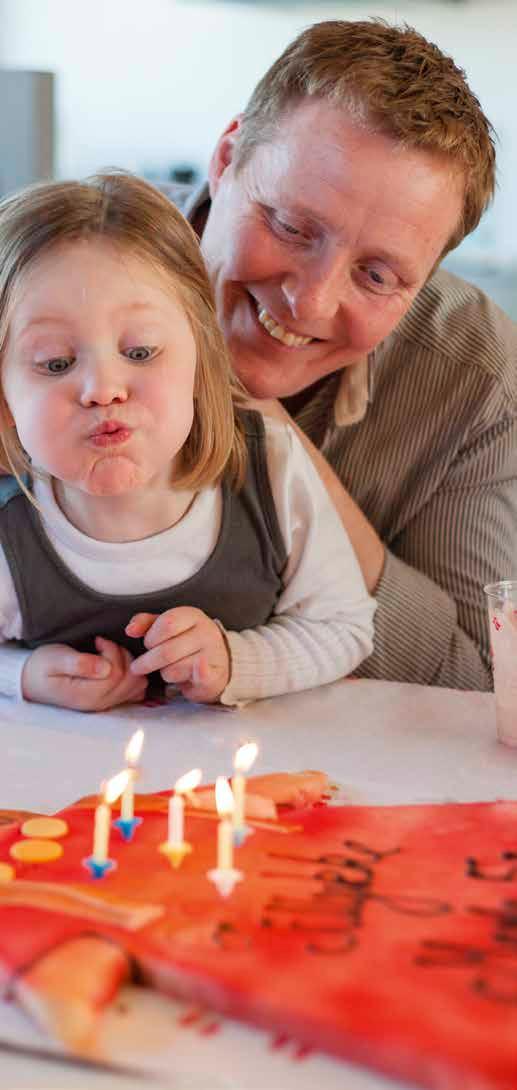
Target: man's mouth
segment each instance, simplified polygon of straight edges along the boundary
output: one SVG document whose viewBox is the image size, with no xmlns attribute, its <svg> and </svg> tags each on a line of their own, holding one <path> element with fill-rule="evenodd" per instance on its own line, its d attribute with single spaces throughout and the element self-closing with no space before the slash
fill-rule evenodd
<svg viewBox="0 0 517 1090">
<path fill-rule="evenodd" d="M 311 337 L 299 335 L 283 326 L 270 316 L 266 309 L 257 304 L 257 313 L 259 322 L 268 333 L 272 337 L 288 347 L 304 347 L 311 343 L 315 339 Z"/>
</svg>

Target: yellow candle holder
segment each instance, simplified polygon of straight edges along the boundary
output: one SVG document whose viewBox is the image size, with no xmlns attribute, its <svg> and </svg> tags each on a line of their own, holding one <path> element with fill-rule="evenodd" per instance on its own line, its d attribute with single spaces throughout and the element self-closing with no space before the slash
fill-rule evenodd
<svg viewBox="0 0 517 1090">
<path fill-rule="evenodd" d="M 179 868 L 186 856 L 192 852 L 192 845 L 186 841 L 175 843 L 167 841 L 159 845 L 158 850 L 167 857 L 171 866 L 175 869 Z"/>
</svg>

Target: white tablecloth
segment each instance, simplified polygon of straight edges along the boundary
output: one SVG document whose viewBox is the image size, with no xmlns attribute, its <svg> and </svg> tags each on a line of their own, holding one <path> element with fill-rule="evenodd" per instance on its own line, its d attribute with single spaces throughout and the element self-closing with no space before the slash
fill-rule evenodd
<svg viewBox="0 0 517 1090">
<path fill-rule="evenodd" d="M 124 746 L 137 724 L 145 728 L 145 753 L 139 791 L 168 788 L 181 773 L 199 764 L 206 779 L 231 772 L 232 754 L 242 741 L 257 740 L 260 750 L 256 772 L 318 768 L 342 785 L 347 801 L 358 804 L 460 801 L 517 797 L 517 752 L 501 746 L 495 741 L 495 709 L 492 695 L 377 682 L 345 681 L 308 693 L 261 702 L 237 712 L 189 705 L 179 699 L 167 706 L 126 708 L 115 714 L 88 715 L 0 701 L 0 737 L 1 743 L 0 806 L 51 813 L 78 797 L 95 791 L 101 781 L 122 767 Z M 114 1057 L 136 1066 L 151 1054 L 159 1083 L 180 1090 L 291 1090 L 312 1090 L 319 1081 L 328 1090 L 393 1090 L 394 1084 L 367 1072 L 315 1055 L 297 1059 L 295 1042 L 275 1050 L 268 1035 L 227 1021 L 212 1035 L 208 1014 L 187 1029 L 178 1022 L 179 1005 L 143 990 L 127 989 L 105 1024 Z M 148 1079 L 83 1068 L 0 1051 L 0 1090 L 59 1090 L 142 1090 Z M 35 1048 L 46 1043 L 11 1005 L 0 1005 L 0 1040 L 18 1041 Z"/>
</svg>

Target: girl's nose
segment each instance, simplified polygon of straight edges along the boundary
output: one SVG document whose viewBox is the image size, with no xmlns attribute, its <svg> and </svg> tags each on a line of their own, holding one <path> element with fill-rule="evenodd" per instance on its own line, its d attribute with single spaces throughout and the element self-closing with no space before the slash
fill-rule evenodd
<svg viewBox="0 0 517 1090">
<path fill-rule="evenodd" d="M 82 386 L 79 397 L 82 407 L 88 407 L 94 405 L 107 406 L 114 403 L 125 403 L 128 398 L 128 387 L 122 373 L 112 361 L 103 361 L 88 364 L 83 373 L 82 380 Z"/>
</svg>

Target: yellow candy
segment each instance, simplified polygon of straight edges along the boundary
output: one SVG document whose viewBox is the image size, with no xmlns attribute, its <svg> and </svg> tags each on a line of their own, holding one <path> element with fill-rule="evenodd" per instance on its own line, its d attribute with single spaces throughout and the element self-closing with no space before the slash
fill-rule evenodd
<svg viewBox="0 0 517 1090">
<path fill-rule="evenodd" d="M 56 839 L 67 835 L 69 829 L 67 824 L 63 819 L 51 817 L 37 817 L 26 820 L 21 827 L 21 832 L 23 836 L 45 839 Z"/>
<path fill-rule="evenodd" d="M 0 862 L 0 882 L 8 882 L 13 879 L 15 874 L 14 867 L 9 864 L 10 863 Z"/>
<path fill-rule="evenodd" d="M 28 839 L 15 842 L 10 849 L 10 855 L 16 860 L 27 863 L 40 863 L 54 861 L 61 857 L 63 853 L 62 845 L 54 841 L 41 839 Z"/>
</svg>

